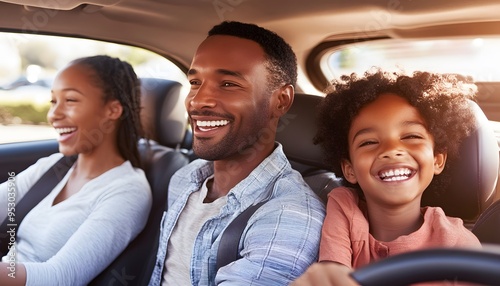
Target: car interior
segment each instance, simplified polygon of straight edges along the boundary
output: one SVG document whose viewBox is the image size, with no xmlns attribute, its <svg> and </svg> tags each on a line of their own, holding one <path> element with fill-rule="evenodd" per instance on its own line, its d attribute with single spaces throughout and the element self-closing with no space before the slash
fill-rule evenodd
<svg viewBox="0 0 500 286">
<path fill-rule="evenodd" d="M 436 196 L 432 193 L 424 193 L 423 205 L 439 206 L 452 215 L 463 219 L 478 237 L 481 242 L 500 244 L 500 232 L 497 226 L 500 218 L 499 207 L 499 201 L 492 201 L 495 196 L 499 164 L 497 141 L 493 131 L 487 123 L 486 117 L 476 103 L 470 102 L 477 122 L 477 128 L 461 144 L 459 162 L 455 163 L 449 188 L 444 191 L 445 196 Z M 326 168 L 319 146 L 312 143 L 316 128 L 314 118 L 310 116 L 314 111 L 321 97 L 298 93 L 290 110 L 281 120 L 278 129 L 276 140 L 282 144 L 286 154 L 293 167 L 302 174 L 305 180 L 315 192 L 319 196 L 326 202 L 326 196 L 332 188 L 342 185 L 342 181 Z M 165 206 L 167 194 L 164 187 L 172 174 L 165 171 L 169 168 L 178 168 L 189 161 L 189 157 L 175 146 L 169 147 L 152 143 L 153 148 L 167 149 L 171 155 L 167 158 L 163 156 L 150 163 L 150 158 L 145 158 L 150 167 L 147 171 L 149 181 L 160 180 L 159 188 L 153 187 L 155 194 L 155 203 L 146 229 L 109 268 L 96 278 L 92 285 L 105 285 L 100 283 L 108 283 L 114 277 L 112 271 L 118 269 L 134 269 L 139 270 L 144 267 L 142 272 L 137 272 L 133 281 L 142 284 L 147 282 L 154 263 L 154 252 L 151 247 L 152 237 L 158 237 L 158 223 Z M 166 92 L 162 89 L 161 95 L 178 97 L 179 93 L 171 92 Z M 179 163 L 172 166 L 174 153 Z M 189 139 L 190 129 L 182 129 Z M 180 116 L 171 120 L 185 119 L 184 114 Z M 183 140 L 176 140 L 179 147 Z M 131 259 L 129 255 L 137 255 L 135 259 Z M 144 253 L 151 253 L 149 257 L 144 256 Z M 129 266 L 133 260 L 134 266 Z M 146 93 L 147 98 L 152 95 Z M 474 222 L 480 217 L 477 223 Z"/>
<path fill-rule="evenodd" d="M 320 68 L 325 65 L 323 56 L 329 51 L 353 44 L 375 41 L 473 37 L 491 37 L 500 35 L 500 2 L 492 0 L 426 1 L 399 0 L 371 1 L 312 0 L 306 6 L 303 2 L 253 0 L 249 1 L 204 0 L 190 1 L 168 0 L 71 0 L 67 1 L 8 0 L 0 2 L 0 31 L 9 32 L 56 35 L 79 38 L 87 38 L 131 45 L 151 50 L 175 63 L 185 73 L 198 44 L 204 39 L 209 28 L 223 20 L 235 20 L 255 23 L 275 31 L 290 43 L 297 55 L 299 67 L 299 78 L 293 105 L 287 114 L 280 119 L 276 140 L 281 143 L 293 168 L 301 173 L 304 179 L 324 202 L 330 189 L 343 184 L 341 179 L 328 170 L 323 159 L 321 147 L 312 143 L 315 132 L 315 111 L 330 80 Z M 118 283 L 125 285 L 147 285 L 154 265 L 162 214 L 166 210 L 167 186 L 173 173 L 196 158 L 191 149 L 192 135 L 184 105 L 183 83 L 161 78 L 141 77 L 142 108 L 141 119 L 147 137 L 139 143 L 142 164 L 153 193 L 153 206 L 145 229 L 110 266 L 94 279 L 90 285 L 107 285 Z M 447 215 L 461 218 L 484 245 L 500 245 L 500 187 L 497 183 L 500 169 L 499 159 L 500 125 L 491 123 L 500 121 L 500 82 L 479 79 L 474 82 L 478 87 L 478 98 L 470 104 L 476 117 L 477 129 L 461 143 L 459 160 L 453 167 L 450 187 L 440 196 L 425 192 L 422 205 L 441 206 Z M 9 171 L 20 172 L 40 158 L 58 152 L 57 140 L 41 140 L 0 145 L 0 182 L 6 181 Z M 483 258 L 461 256 L 455 259 L 470 264 Z M 377 268 L 375 273 L 387 277 L 391 276 Z M 434 253 L 424 253 L 423 258 L 433 257 Z M 398 269 L 391 267 L 388 273 L 398 273 Z M 467 270 L 486 275 L 477 268 Z M 496 255 L 493 264 L 498 262 L 500 255 Z M 418 261 L 418 257 L 412 256 L 407 259 Z M 431 265 L 426 259 L 423 265 Z M 427 267 L 423 272 L 430 272 Z"/>
</svg>

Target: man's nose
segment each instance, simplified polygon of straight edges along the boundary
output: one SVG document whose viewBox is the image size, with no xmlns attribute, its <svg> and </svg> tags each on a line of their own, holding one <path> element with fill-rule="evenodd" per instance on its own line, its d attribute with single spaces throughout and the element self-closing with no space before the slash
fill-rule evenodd
<svg viewBox="0 0 500 286">
<path fill-rule="evenodd" d="M 190 90 L 190 96 L 187 97 L 188 103 L 190 106 L 196 109 L 211 108 L 215 107 L 217 102 L 215 95 L 216 95 L 216 91 L 209 84 L 203 83 L 195 90 Z"/>
</svg>

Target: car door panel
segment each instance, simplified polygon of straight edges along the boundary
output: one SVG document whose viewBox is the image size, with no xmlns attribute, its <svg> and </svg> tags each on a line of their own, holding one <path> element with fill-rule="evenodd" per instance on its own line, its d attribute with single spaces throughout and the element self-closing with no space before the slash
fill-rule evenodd
<svg viewBox="0 0 500 286">
<path fill-rule="evenodd" d="M 51 154 L 58 152 L 58 144 L 56 140 L 42 140 L 38 141 L 2 144 L 0 146 L 0 182 L 5 182 L 13 171 L 16 175 L 17 174 L 34 163 L 40 158 L 45 157 Z"/>
</svg>

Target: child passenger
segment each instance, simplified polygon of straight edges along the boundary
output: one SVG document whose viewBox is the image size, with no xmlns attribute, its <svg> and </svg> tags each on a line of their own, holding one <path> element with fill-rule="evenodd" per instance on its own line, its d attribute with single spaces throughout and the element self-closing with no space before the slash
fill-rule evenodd
<svg viewBox="0 0 500 286">
<path fill-rule="evenodd" d="M 375 70 L 365 73 L 363 77 L 353 74 L 334 82 L 328 94 L 321 104 L 319 109 L 318 132 L 315 139 L 323 148 L 327 159 L 336 174 L 342 174 L 348 186 L 334 189 L 328 194 L 327 213 L 322 230 L 319 261 L 307 270 L 305 274 L 297 280 L 295 285 L 358 285 L 349 275 L 350 271 L 383 258 L 418 249 L 433 247 L 480 247 L 480 242 L 463 224 L 461 219 L 446 216 L 440 207 L 420 207 L 423 191 L 432 192 L 442 190 L 446 183 L 446 161 L 452 162 L 457 155 L 460 141 L 470 133 L 475 123 L 468 101 L 475 93 L 475 89 L 451 76 L 416 71 L 412 76 Z"/>
</svg>

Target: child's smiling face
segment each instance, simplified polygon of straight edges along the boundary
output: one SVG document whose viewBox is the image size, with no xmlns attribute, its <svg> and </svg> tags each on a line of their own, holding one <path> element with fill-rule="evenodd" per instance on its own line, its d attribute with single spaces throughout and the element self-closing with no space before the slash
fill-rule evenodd
<svg viewBox="0 0 500 286">
<path fill-rule="evenodd" d="M 342 168 L 345 178 L 353 184 L 358 183 L 362 190 L 369 204 L 376 204 L 382 207 L 394 207 L 412 203 L 420 205 L 421 196 L 432 180 L 434 175 L 442 172 L 446 161 L 446 154 L 434 154 L 434 141 L 432 135 L 427 131 L 425 121 L 416 108 L 411 105 L 403 98 L 395 94 L 386 93 L 379 96 L 376 100 L 362 108 L 351 124 L 348 136 L 349 154 L 351 160 L 342 162 Z"/>
</svg>

